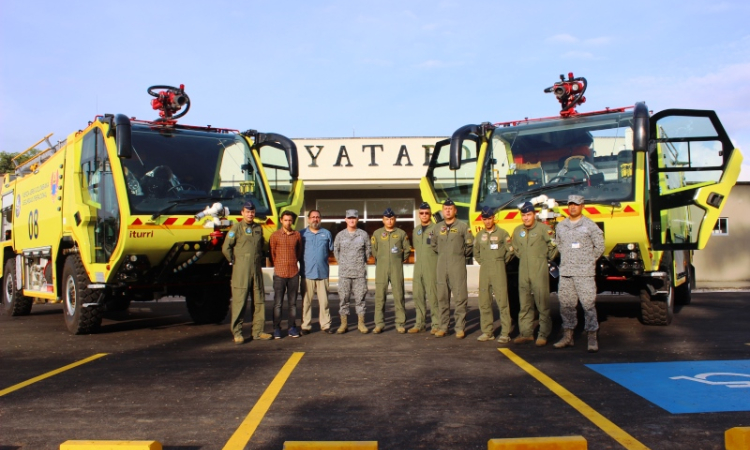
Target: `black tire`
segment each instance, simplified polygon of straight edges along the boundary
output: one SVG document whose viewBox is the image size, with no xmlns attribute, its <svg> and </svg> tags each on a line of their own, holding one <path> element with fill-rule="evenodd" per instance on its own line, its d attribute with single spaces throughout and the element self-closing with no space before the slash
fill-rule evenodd
<svg viewBox="0 0 750 450">
<path fill-rule="evenodd" d="M 231 293 L 229 287 L 219 287 L 212 285 L 199 288 L 185 294 L 187 309 L 194 323 L 199 324 L 217 324 L 223 322 L 228 313 Z"/>
<path fill-rule="evenodd" d="M 33 303 L 33 298 L 24 296 L 22 290 L 16 290 L 16 263 L 15 258 L 10 258 L 4 262 L 3 285 L 3 314 L 10 316 L 21 316 L 30 314 Z"/>
<path fill-rule="evenodd" d="M 100 291 L 88 289 L 89 279 L 78 254 L 74 254 L 67 257 L 64 264 L 62 286 L 63 313 L 68 330 L 75 335 L 94 333 L 100 327 L 102 319 L 102 306 L 83 307 L 84 304 L 97 302 Z"/>
<path fill-rule="evenodd" d="M 693 269 L 690 265 L 687 278 L 683 284 L 675 288 L 675 303 L 682 306 L 690 304 L 692 299 L 692 287 L 694 282 L 693 279 Z"/>
<path fill-rule="evenodd" d="M 671 324 L 674 312 L 674 307 L 675 289 L 671 286 L 671 279 L 669 283 L 669 293 L 656 295 L 652 297 L 646 289 L 642 290 L 640 294 L 641 304 L 641 311 L 640 320 L 645 325 L 667 326 Z"/>
</svg>

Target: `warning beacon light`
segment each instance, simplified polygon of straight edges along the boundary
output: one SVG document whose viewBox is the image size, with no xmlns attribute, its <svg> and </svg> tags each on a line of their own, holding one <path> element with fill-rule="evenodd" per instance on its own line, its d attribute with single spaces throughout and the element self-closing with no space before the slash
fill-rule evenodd
<svg viewBox="0 0 750 450">
<path fill-rule="evenodd" d="M 554 93 L 562 107 L 560 114 L 563 118 L 577 114 L 575 107 L 585 102 L 587 98 L 583 97 L 587 87 L 587 80 L 583 77 L 575 77 L 571 71 L 566 81 L 564 75 L 560 75 L 560 81 L 555 83 L 553 86 L 544 89 L 544 93 Z"/>
<path fill-rule="evenodd" d="M 181 84 L 179 88 L 170 86 L 160 85 L 152 86 L 147 89 L 148 94 L 154 97 L 151 102 L 152 108 L 159 111 L 160 121 L 173 123 L 179 118 L 183 117 L 190 110 L 190 100 L 184 89 L 184 85 Z M 183 107 L 184 111 L 178 113 Z M 158 92 L 155 91 L 162 89 L 162 91 Z"/>
</svg>

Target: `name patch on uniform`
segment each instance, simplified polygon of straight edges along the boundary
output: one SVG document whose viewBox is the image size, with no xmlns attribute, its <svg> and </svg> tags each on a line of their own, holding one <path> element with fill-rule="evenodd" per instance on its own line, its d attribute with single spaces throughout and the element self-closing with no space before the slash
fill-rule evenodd
<svg viewBox="0 0 750 450">
<path fill-rule="evenodd" d="M 451 231 L 449 232 L 454 233 L 458 233 L 458 230 L 453 228 L 449 230 Z"/>
<path fill-rule="evenodd" d="M 399 235 L 394 233 L 392 236 L 394 239 L 398 239 L 399 237 Z"/>
<path fill-rule="evenodd" d="M 490 237 L 490 241 L 495 242 L 499 240 L 499 237 L 495 236 L 491 236 L 493 237 Z"/>
</svg>

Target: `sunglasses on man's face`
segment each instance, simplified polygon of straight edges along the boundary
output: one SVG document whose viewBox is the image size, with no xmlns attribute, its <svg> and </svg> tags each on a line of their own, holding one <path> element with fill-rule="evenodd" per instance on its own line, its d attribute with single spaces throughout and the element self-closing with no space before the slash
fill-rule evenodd
<svg viewBox="0 0 750 450">
<path fill-rule="evenodd" d="M 419 215 L 430 215 L 430 212 L 419 212 Z"/>
</svg>

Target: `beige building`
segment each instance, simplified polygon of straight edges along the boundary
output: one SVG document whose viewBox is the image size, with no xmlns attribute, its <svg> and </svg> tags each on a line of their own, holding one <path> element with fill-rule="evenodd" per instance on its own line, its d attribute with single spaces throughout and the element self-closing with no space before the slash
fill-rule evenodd
<svg viewBox="0 0 750 450">
<path fill-rule="evenodd" d="M 694 263 L 696 274 L 697 288 L 750 288 L 750 252 L 747 247 L 750 242 L 750 215 L 745 207 L 750 207 L 750 182 L 738 182 L 732 191 L 722 212 L 722 216 L 716 224 L 713 235 L 705 249 L 695 252 Z"/>
<path fill-rule="evenodd" d="M 358 209 L 364 230 L 370 234 L 382 225 L 382 212 L 390 206 L 397 214 L 397 225 L 411 235 L 416 218 L 415 212 L 421 202 L 419 183 L 426 170 L 435 143 L 446 137 L 381 137 L 377 138 L 325 138 L 293 139 L 298 149 L 300 168 L 300 177 L 305 183 L 305 212 L 316 208 L 322 212 L 324 226 L 334 234 L 345 227 L 344 218 L 346 209 Z"/>
</svg>

